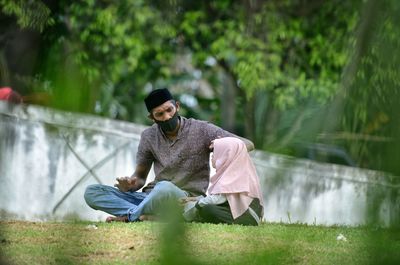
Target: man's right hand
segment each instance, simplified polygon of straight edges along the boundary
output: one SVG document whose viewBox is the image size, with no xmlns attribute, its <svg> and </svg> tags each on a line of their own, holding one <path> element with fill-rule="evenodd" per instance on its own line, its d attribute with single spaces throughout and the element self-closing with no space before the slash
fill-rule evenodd
<svg viewBox="0 0 400 265">
<path fill-rule="evenodd" d="M 139 179 L 136 177 L 120 177 L 116 179 L 116 183 L 113 185 L 116 187 L 121 191 L 123 192 L 132 191 L 136 191 L 139 187 Z"/>
</svg>

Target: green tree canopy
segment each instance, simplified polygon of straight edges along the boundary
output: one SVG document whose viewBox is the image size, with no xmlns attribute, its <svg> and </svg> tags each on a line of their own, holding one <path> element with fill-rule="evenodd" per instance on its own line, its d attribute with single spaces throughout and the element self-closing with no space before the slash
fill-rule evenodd
<svg viewBox="0 0 400 265">
<path fill-rule="evenodd" d="M 360 166 L 386 170 L 400 174 L 398 166 L 384 158 L 396 154 L 391 147 L 398 142 L 398 121 L 396 97 L 398 93 L 399 75 L 397 68 L 399 57 L 395 51 L 399 44 L 399 22 L 396 15 L 400 5 L 394 0 L 385 0 L 381 6 L 376 0 L 326 1 L 271 0 L 171 1 L 154 1 L 150 2 L 135 0 L 107 1 L 21 1 L 1 0 L 2 24 L 1 53 L 0 60 L 2 85 L 13 84 L 24 86 L 23 92 L 30 93 L 46 92 L 51 100 L 45 102 L 50 106 L 67 110 L 82 111 L 146 124 L 146 114 L 142 102 L 146 93 L 155 87 L 168 86 L 184 100 L 183 114 L 210 120 L 253 140 L 257 148 L 298 155 L 297 144 L 314 143 L 333 145 L 345 149 Z M 30 44 L 30 60 L 23 61 L 10 57 L 23 51 L 17 40 Z"/>
</svg>

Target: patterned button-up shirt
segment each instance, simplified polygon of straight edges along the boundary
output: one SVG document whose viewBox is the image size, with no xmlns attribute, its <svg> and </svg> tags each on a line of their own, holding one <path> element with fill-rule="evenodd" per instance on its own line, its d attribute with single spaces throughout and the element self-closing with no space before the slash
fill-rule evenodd
<svg viewBox="0 0 400 265">
<path fill-rule="evenodd" d="M 143 191 L 149 192 L 154 186 L 159 181 L 165 180 L 170 181 L 183 190 L 193 196 L 204 195 L 208 186 L 210 173 L 209 158 L 211 141 L 219 137 L 238 137 L 233 134 L 222 129 L 208 122 L 180 117 L 181 123 L 176 139 L 172 141 L 164 134 L 156 123 L 142 132 L 136 159 L 137 164 L 144 165 L 149 167 L 154 163 L 155 180 L 144 187 Z"/>
</svg>

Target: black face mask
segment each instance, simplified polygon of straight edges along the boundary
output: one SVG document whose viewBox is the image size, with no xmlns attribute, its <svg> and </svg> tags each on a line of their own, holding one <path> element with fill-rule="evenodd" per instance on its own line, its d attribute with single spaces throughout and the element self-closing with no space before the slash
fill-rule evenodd
<svg viewBox="0 0 400 265">
<path fill-rule="evenodd" d="M 178 124 L 178 122 L 179 116 L 177 110 L 171 119 L 164 121 L 155 121 L 160 127 L 164 132 L 171 132 L 175 130 Z"/>
</svg>

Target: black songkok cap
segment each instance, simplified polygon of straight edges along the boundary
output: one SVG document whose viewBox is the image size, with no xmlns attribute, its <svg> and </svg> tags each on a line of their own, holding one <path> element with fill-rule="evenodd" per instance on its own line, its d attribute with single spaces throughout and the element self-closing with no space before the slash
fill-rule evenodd
<svg viewBox="0 0 400 265">
<path fill-rule="evenodd" d="M 158 89 L 154 90 L 144 99 L 146 107 L 149 113 L 152 109 L 161 105 L 167 101 L 174 99 L 167 88 L 161 88 L 163 89 Z"/>
</svg>

